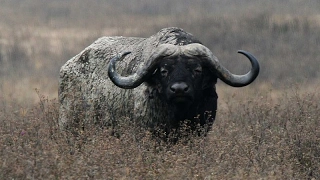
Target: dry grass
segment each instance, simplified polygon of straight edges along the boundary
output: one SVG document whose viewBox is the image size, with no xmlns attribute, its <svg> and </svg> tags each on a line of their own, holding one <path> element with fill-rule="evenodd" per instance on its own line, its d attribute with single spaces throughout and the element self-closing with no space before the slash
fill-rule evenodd
<svg viewBox="0 0 320 180">
<path fill-rule="evenodd" d="M 200 3 L 189 0 L 165 0 L 161 1 L 139 0 L 126 1 L 118 0 L 100 1 L 72 0 L 67 2 L 34 0 L 25 1 L 9 0 L 0 0 L 0 160 L 0 179 L 320 179 L 320 155 L 319 105 L 320 99 L 319 88 L 319 53 L 320 39 L 319 2 L 315 0 L 308 1 L 294 0 L 277 2 L 245 0 L 234 1 L 230 0 L 205 0 Z M 59 68 L 69 59 L 78 53 L 100 36 L 118 35 L 147 37 L 168 26 L 178 26 L 192 33 L 208 46 L 226 67 L 236 73 L 245 73 L 249 64 L 238 62 L 245 58 L 235 53 L 239 49 L 249 50 L 258 58 L 261 64 L 261 73 L 253 85 L 239 89 L 234 89 L 218 83 L 219 107 L 216 121 L 210 134 L 206 137 L 188 137 L 175 144 L 168 144 L 154 140 L 148 132 L 134 127 L 131 122 L 122 123 L 119 130 L 124 133 L 118 138 L 110 135 L 114 132 L 110 128 L 99 129 L 93 125 L 76 136 L 58 130 L 58 109 L 57 96 Z"/>
<path fill-rule="evenodd" d="M 110 135 L 112 130 L 108 128 L 100 129 L 94 126 L 76 136 L 58 130 L 57 120 L 58 112 L 58 105 L 56 100 L 49 101 L 39 94 L 40 102 L 33 107 L 24 108 L 12 102 L 2 102 L 0 111 L 1 117 L 0 155 L 1 159 L 0 179 L 206 179 L 313 179 L 320 179 L 320 156 L 319 105 L 320 97 L 319 93 L 306 92 L 293 87 L 274 99 L 271 91 L 267 89 L 260 93 L 252 96 L 229 93 L 225 94 L 225 99 L 220 102 L 223 106 L 219 109 L 218 117 L 210 134 L 206 137 L 194 137 L 183 139 L 176 144 L 169 144 L 153 139 L 148 131 L 138 130 L 129 122 L 123 123 L 119 130 L 124 133 L 118 138 Z"/>
</svg>

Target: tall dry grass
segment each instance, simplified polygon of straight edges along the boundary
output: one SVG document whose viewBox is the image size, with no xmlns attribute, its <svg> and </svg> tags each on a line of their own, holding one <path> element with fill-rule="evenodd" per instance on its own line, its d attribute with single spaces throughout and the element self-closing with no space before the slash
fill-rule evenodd
<svg viewBox="0 0 320 180">
<path fill-rule="evenodd" d="M 0 155 L 1 159 L 0 178 L 5 179 L 174 179 L 299 179 L 320 179 L 320 156 L 319 103 L 320 97 L 319 93 L 305 91 L 293 87 L 288 90 L 276 95 L 269 89 L 254 95 L 247 91 L 245 95 L 226 92 L 225 99 L 220 101 L 221 106 L 215 123 L 211 132 L 207 137 L 189 136 L 175 144 L 166 143 L 152 138 L 150 133 L 141 129 L 137 131 L 131 122 L 121 123 L 120 130 L 123 134 L 119 137 L 111 136 L 112 129 L 108 128 L 101 129 L 94 126 L 80 133 L 76 136 L 60 131 L 57 123 L 58 107 L 56 100 L 50 100 L 39 94 L 39 103 L 33 107 L 23 108 L 13 102 L 2 102 L 0 110 L 1 117 Z"/>
</svg>

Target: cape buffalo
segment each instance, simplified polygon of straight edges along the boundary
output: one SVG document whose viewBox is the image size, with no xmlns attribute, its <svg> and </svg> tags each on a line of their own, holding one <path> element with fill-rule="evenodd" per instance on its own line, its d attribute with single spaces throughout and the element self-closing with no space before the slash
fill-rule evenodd
<svg viewBox="0 0 320 180">
<path fill-rule="evenodd" d="M 179 28 L 166 28 L 148 38 L 126 37 L 103 37 L 99 39 L 79 54 L 70 60 L 61 68 L 59 86 L 59 98 L 60 104 L 59 123 L 61 128 L 67 129 L 76 125 L 83 127 L 88 123 L 97 123 L 101 125 L 113 126 L 121 119 L 136 121 L 139 126 L 144 126 L 152 129 L 161 127 L 167 132 L 179 128 L 181 122 L 188 119 L 192 126 L 199 124 L 209 130 L 215 118 L 217 107 L 217 95 L 215 86 L 218 78 L 228 85 L 235 87 L 243 87 L 253 82 L 259 73 L 259 64 L 255 57 L 246 51 L 238 51 L 250 60 L 252 68 L 246 75 L 234 75 L 221 65 L 211 51 L 192 35 Z"/>
</svg>

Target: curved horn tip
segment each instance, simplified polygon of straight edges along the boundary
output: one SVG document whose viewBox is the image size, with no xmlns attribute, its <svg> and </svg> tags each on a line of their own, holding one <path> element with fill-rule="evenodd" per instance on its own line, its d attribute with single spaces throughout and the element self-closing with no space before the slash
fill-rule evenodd
<svg viewBox="0 0 320 180">
<path fill-rule="evenodd" d="M 131 53 L 130 51 L 127 52 L 119 53 L 116 55 L 111 59 L 110 63 L 113 64 L 117 61 L 121 61 L 125 56 Z"/>
<path fill-rule="evenodd" d="M 131 53 L 130 51 L 126 52 L 124 52 L 123 51 L 122 56 L 125 56 Z"/>
<path fill-rule="evenodd" d="M 241 54 L 245 54 L 243 55 L 248 54 L 249 54 L 247 51 L 241 50 L 236 51 Z"/>
<path fill-rule="evenodd" d="M 258 62 L 258 61 L 255 56 L 248 52 L 243 50 L 238 50 L 237 52 L 244 55 L 251 60 L 253 59 Z"/>
<path fill-rule="evenodd" d="M 255 56 L 248 52 L 243 50 L 238 50 L 238 53 L 242 54 L 247 57 L 250 61 L 255 63 L 258 67 L 256 68 L 259 68 L 259 64 L 258 61 Z"/>
<path fill-rule="evenodd" d="M 130 51 L 126 52 L 120 53 L 119 52 L 118 57 L 124 57 L 131 53 Z"/>
</svg>

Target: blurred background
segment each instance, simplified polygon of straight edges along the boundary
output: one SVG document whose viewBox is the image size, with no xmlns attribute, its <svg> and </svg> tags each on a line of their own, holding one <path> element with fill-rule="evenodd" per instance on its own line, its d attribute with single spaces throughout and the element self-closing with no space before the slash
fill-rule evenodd
<svg viewBox="0 0 320 180">
<path fill-rule="evenodd" d="M 250 52 L 255 55 L 261 64 L 261 73 L 256 81 L 249 88 L 258 88 L 265 87 L 280 90 L 293 84 L 305 89 L 314 89 L 319 86 L 320 28 L 320 0 L 283 0 L 279 1 L 249 0 L 202 0 L 198 1 L 190 0 L 69 0 L 0 0 L 0 100 L 13 100 L 23 105 L 38 102 L 36 89 L 49 98 L 57 98 L 59 70 L 64 63 L 102 36 L 131 36 L 148 37 L 156 33 L 162 28 L 173 26 L 182 28 L 196 36 L 206 46 L 211 49 L 221 62 L 234 73 L 246 73 L 250 67 L 244 56 L 237 54 L 237 50 L 242 49 Z M 223 87 L 222 82 L 217 85 Z"/>
</svg>

